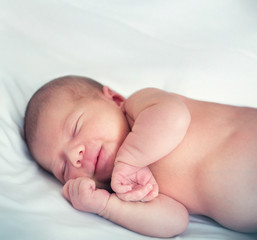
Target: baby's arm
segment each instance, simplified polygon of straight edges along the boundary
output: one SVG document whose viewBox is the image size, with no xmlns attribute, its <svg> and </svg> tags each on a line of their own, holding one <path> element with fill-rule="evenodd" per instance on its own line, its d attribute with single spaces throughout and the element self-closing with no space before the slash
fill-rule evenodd
<svg viewBox="0 0 257 240">
<path fill-rule="evenodd" d="M 119 196 L 130 191 L 134 188 L 141 190 L 137 185 L 144 185 L 137 181 L 137 173 L 141 168 L 145 168 L 152 163 L 162 158 L 175 149 L 184 137 L 188 128 L 191 119 L 189 111 L 181 99 L 175 94 L 170 93 L 157 89 L 150 88 L 141 90 L 132 95 L 124 104 L 124 109 L 132 129 L 118 151 L 113 172 L 111 185 L 113 189 Z M 150 183 L 145 180 L 141 173 L 141 178 L 145 181 L 146 185 Z M 146 178 L 150 179 L 149 174 Z M 134 169 L 134 175 L 132 169 Z"/>
<path fill-rule="evenodd" d="M 191 119 L 190 113 L 187 107 L 181 99 L 175 94 L 158 89 L 148 88 L 137 92 L 127 99 L 124 105 L 124 109 L 130 122 L 132 130 L 128 135 L 121 147 L 117 155 L 116 161 L 120 161 L 134 166 L 141 167 L 147 166 L 163 157 L 172 151 L 181 142 L 185 135 Z"/>
<path fill-rule="evenodd" d="M 126 228 L 139 233 L 155 237 L 171 237 L 181 233 L 185 230 L 188 224 L 188 213 L 185 207 L 176 201 L 164 195 L 160 195 L 151 202 L 129 202 L 120 200 L 115 194 L 111 194 L 107 191 L 102 189 L 96 189 L 95 186 L 94 181 L 88 178 L 79 178 L 68 181 L 63 188 L 63 194 L 67 200 L 69 200 L 76 209 L 97 214 L 105 218 Z"/>
</svg>

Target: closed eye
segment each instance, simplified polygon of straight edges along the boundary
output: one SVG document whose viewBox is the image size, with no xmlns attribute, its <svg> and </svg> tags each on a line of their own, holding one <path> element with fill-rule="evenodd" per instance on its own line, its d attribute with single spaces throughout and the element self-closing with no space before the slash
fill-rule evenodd
<svg viewBox="0 0 257 240">
<path fill-rule="evenodd" d="M 73 137 L 75 137 L 78 133 L 80 126 L 80 122 L 79 121 L 81 117 L 83 114 L 84 113 L 82 113 L 77 120 L 74 127 L 73 133 Z"/>
<path fill-rule="evenodd" d="M 62 177 L 64 183 L 65 181 L 65 173 L 67 164 L 66 160 L 63 165 L 62 172 Z"/>
<path fill-rule="evenodd" d="M 74 128 L 73 133 L 73 137 L 76 136 L 77 131 L 78 127 L 78 119 L 77 121 Z"/>
</svg>

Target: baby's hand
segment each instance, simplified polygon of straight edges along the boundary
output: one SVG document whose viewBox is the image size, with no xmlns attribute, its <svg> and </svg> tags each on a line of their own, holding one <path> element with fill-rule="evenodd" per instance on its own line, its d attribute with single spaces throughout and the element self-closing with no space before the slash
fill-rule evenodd
<svg viewBox="0 0 257 240">
<path fill-rule="evenodd" d="M 111 186 L 113 190 L 120 199 L 127 201 L 150 201 L 154 199 L 154 198 L 158 196 L 158 185 L 149 168 L 145 167 L 141 168 L 132 166 L 121 162 L 116 162 L 112 175 Z"/>
<path fill-rule="evenodd" d="M 96 189 L 95 183 L 92 179 L 85 177 L 81 177 L 79 178 L 70 180 L 64 185 L 62 193 L 67 200 L 70 201 L 74 208 L 78 209 L 79 210 L 98 214 L 105 209 L 106 206 L 108 202 L 110 195 L 111 194 L 107 191 L 102 189 Z"/>
</svg>

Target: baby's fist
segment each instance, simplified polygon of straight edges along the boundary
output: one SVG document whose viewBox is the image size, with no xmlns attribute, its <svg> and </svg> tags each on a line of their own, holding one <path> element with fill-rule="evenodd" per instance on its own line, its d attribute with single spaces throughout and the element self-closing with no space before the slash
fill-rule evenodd
<svg viewBox="0 0 257 240">
<path fill-rule="evenodd" d="M 150 170 L 147 166 L 142 168 L 133 166 L 122 162 L 116 162 L 112 175 L 111 185 L 112 189 L 116 192 L 116 194 L 121 200 L 128 201 L 150 201 L 157 197 L 159 190 L 158 185 L 155 179 Z"/>
<path fill-rule="evenodd" d="M 72 179 L 67 182 L 64 186 L 62 192 L 64 197 L 69 201 L 70 201 L 74 208 L 78 209 L 79 210 L 98 214 L 105 209 L 106 206 L 108 202 L 110 195 L 111 194 L 107 191 L 102 189 L 96 189 L 95 183 L 92 179 L 85 177 L 79 177 L 81 178 Z"/>
</svg>

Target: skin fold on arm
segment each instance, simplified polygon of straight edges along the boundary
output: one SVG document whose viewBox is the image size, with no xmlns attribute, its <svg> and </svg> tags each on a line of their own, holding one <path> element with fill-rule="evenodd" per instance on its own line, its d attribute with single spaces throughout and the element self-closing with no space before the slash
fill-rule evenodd
<svg viewBox="0 0 257 240">
<path fill-rule="evenodd" d="M 180 234 L 187 228 L 189 217 L 187 210 L 183 205 L 169 197 L 161 194 L 153 200 L 149 202 L 138 202 L 124 201 L 117 197 L 115 193 L 110 194 L 109 192 L 103 189 L 97 189 L 93 180 L 85 177 L 68 180 L 63 189 L 63 194 L 66 199 L 72 203 L 73 207 L 79 210 L 97 214 L 113 222 L 133 231 L 146 235 L 154 237 L 171 237 Z"/>
<path fill-rule="evenodd" d="M 178 146 L 184 137 L 186 133 L 191 120 L 189 111 L 183 102 L 174 94 L 165 92 L 161 90 L 151 88 L 147 88 L 139 91 L 134 94 L 125 102 L 124 107 L 127 117 L 131 127 L 131 132 L 130 132 L 118 151 L 113 172 L 111 185 L 113 189 L 121 199 L 125 200 L 136 201 L 140 200 L 149 201 L 158 195 L 158 186 L 155 180 L 147 166 L 162 158 Z"/>
</svg>

